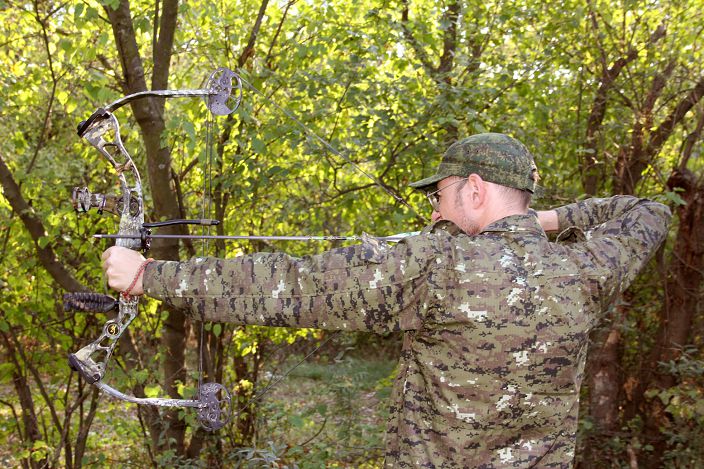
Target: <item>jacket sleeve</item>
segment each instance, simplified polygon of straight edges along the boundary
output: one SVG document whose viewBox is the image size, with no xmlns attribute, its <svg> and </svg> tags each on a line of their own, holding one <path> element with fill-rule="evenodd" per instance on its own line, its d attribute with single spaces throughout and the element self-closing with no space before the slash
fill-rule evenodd
<svg viewBox="0 0 704 469">
<path fill-rule="evenodd" d="M 575 227 L 583 231 L 586 240 L 571 247 L 572 251 L 584 266 L 589 266 L 599 274 L 595 276 L 602 309 L 606 307 L 616 296 L 626 290 L 640 271 L 652 256 L 667 236 L 671 215 L 669 208 L 663 204 L 630 196 L 615 196 L 607 199 L 590 199 L 556 209 L 558 216 L 560 231 Z"/>
<path fill-rule="evenodd" d="M 159 261 L 150 263 L 145 271 L 144 286 L 147 294 L 174 307 L 188 310 L 196 317 L 209 321 L 276 326 L 370 331 L 380 333 L 391 331 L 416 329 L 420 326 L 434 295 L 433 266 L 438 258 L 437 245 L 433 236 L 413 236 L 392 247 L 368 238 L 363 244 L 331 250 L 318 255 L 296 258 L 280 253 L 260 253 L 227 259 L 197 258 L 185 262 Z"/>
</svg>

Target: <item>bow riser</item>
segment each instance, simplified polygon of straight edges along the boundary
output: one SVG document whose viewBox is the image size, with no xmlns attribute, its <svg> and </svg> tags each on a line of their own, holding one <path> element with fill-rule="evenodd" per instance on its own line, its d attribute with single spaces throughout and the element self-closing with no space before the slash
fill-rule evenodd
<svg viewBox="0 0 704 469">
<path fill-rule="evenodd" d="M 122 198 L 122 210 L 119 229 L 120 234 L 138 235 L 144 223 L 144 216 L 141 177 L 131 157 L 125 148 L 121 139 L 119 129 L 119 122 L 111 112 L 104 111 L 94 120 L 89 119 L 89 126 L 82 131 L 82 136 L 109 161 L 117 173 L 121 188 Z M 140 242 L 133 239 L 122 242 L 117 241 L 116 245 L 125 247 L 135 250 L 139 250 L 141 246 Z M 110 141 L 105 139 L 112 134 Z"/>
<path fill-rule="evenodd" d="M 132 236 L 139 234 L 144 221 L 141 178 L 134 162 L 122 143 L 119 130 L 119 123 L 112 113 L 102 109 L 95 112 L 79 129 L 79 133 L 109 161 L 117 173 L 121 188 L 122 197 L 119 233 Z M 100 337 L 74 354 L 69 354 L 69 361 L 72 367 L 78 371 L 86 381 L 92 384 L 101 380 L 105 374 L 107 364 L 120 337 L 138 313 L 138 299 L 120 295 L 118 318 L 106 322 Z M 133 239 L 121 239 L 116 241 L 116 245 L 138 250 L 141 246 L 141 241 Z"/>
<path fill-rule="evenodd" d="M 77 352 L 73 354 L 69 354 L 69 362 L 72 368 L 80 373 L 83 378 L 90 384 L 98 382 L 104 377 L 107 364 L 119 339 L 125 330 L 137 315 L 138 307 L 138 300 L 135 296 L 127 299 L 121 296 L 119 302 L 119 310 L 117 319 L 109 320 L 104 324 L 102 333 L 100 337 L 90 344 L 83 347 Z M 94 355 L 100 356 L 102 353 L 102 359 L 98 360 L 94 359 Z"/>
</svg>

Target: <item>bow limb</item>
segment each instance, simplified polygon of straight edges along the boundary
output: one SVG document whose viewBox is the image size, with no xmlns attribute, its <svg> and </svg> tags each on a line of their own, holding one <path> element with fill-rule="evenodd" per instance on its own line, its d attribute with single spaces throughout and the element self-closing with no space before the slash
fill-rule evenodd
<svg viewBox="0 0 704 469">
<path fill-rule="evenodd" d="M 207 106 L 213 115 L 228 115 L 238 108 L 242 99 L 242 84 L 239 76 L 227 68 L 218 68 L 207 79 L 208 88 L 202 89 L 167 90 L 157 90 L 137 92 L 121 98 L 106 106 L 105 110 L 112 112 L 123 106 L 139 99 L 151 97 L 166 98 L 202 97 L 206 100 Z M 237 92 L 233 95 L 233 88 Z M 232 84 L 233 79 L 236 85 Z"/>
</svg>

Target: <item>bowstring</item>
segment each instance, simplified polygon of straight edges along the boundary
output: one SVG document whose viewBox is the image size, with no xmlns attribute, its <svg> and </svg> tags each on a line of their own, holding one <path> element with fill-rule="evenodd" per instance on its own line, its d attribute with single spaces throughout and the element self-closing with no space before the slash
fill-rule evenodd
<svg viewBox="0 0 704 469">
<path fill-rule="evenodd" d="M 238 67 L 237 72 L 242 82 L 252 91 L 264 100 L 273 106 L 300 127 L 304 133 L 317 141 L 332 154 L 342 159 L 360 173 L 372 181 L 397 202 L 409 209 L 419 219 L 427 221 L 426 217 L 422 215 L 415 209 L 402 197 L 393 191 L 378 178 L 369 172 L 365 170 L 348 156 L 338 150 L 304 123 L 286 108 L 275 102 L 243 77 L 243 70 Z M 213 151 L 212 147 L 214 119 L 210 112 L 206 122 L 206 143 L 203 180 L 203 193 L 207 200 L 203 202 L 202 210 L 203 218 L 212 211 L 212 167 Z M 317 347 L 276 380 L 271 380 L 264 388 L 257 392 L 236 410 L 236 416 L 248 406 L 258 401 L 266 395 L 268 391 L 284 379 L 300 365 L 341 332 L 339 329 L 331 334 Z M 204 336 L 204 318 L 201 318 L 200 337 L 199 378 L 198 385 L 200 390 L 202 383 Z M 202 234 L 209 233 L 210 227 L 201 226 Z M 207 239 L 203 245 L 203 258 L 207 253 Z"/>
<path fill-rule="evenodd" d="M 426 217 L 422 215 L 415 209 L 402 197 L 393 191 L 380 180 L 372 174 L 364 169 L 345 154 L 339 151 L 330 143 L 311 129 L 290 111 L 268 97 L 251 83 L 243 77 L 243 70 L 238 67 L 237 72 L 243 84 L 269 104 L 273 106 L 301 128 L 305 134 L 313 138 L 334 155 L 342 159 L 355 169 L 373 182 L 396 201 L 407 208 L 420 219 L 427 221 Z M 317 347 L 300 360 L 292 367 L 285 372 L 277 379 L 272 379 L 266 384 L 264 388 L 257 391 L 243 404 L 239 406 L 235 412 L 235 415 L 239 415 L 244 409 L 260 400 L 274 387 L 288 376 L 292 372 L 312 356 L 326 344 L 339 334 L 342 330 L 337 330 L 331 334 Z"/>
<path fill-rule="evenodd" d="M 203 167 L 203 201 L 201 209 L 201 218 L 204 219 L 208 218 L 212 211 L 212 181 L 213 147 L 214 117 L 212 113 L 208 111 L 205 123 L 205 143 Z M 200 327 L 200 339 L 198 373 L 198 394 L 200 394 L 203 378 L 204 350 L 205 346 L 204 331 L 205 318 L 201 314 Z M 209 248 L 209 240 L 205 239 L 202 245 L 202 257 L 206 258 Z M 201 225 L 201 235 L 210 235 L 210 226 L 205 226 Z"/>
</svg>

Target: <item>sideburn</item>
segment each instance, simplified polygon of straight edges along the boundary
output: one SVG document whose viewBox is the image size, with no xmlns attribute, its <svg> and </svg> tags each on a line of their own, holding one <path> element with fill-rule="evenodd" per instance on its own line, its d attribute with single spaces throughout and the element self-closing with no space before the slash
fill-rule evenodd
<svg viewBox="0 0 704 469">
<path fill-rule="evenodd" d="M 457 188 L 455 194 L 454 206 L 462 213 L 462 219 L 458 225 L 460 229 L 469 235 L 475 235 L 480 232 L 480 228 L 479 224 L 470 219 L 466 214 L 466 212 L 464 209 L 464 202 L 460 194 L 461 190 L 467 182 L 466 178 L 461 184 L 457 184 Z"/>
</svg>

